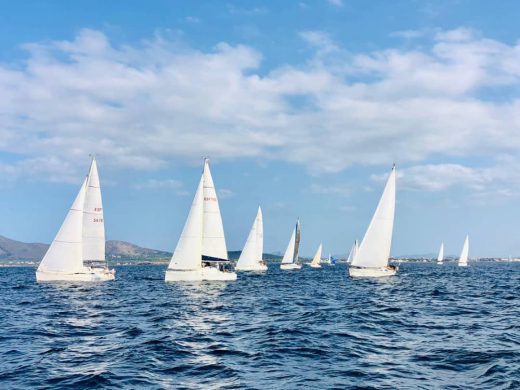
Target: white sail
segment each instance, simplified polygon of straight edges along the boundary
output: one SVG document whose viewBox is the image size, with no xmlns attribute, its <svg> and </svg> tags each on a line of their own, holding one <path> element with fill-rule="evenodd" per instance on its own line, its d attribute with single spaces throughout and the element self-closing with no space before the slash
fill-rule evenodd
<svg viewBox="0 0 520 390">
<path fill-rule="evenodd" d="M 469 236 L 467 235 L 465 239 L 463 247 L 459 260 L 458 264 L 461 265 L 466 265 L 468 264 L 469 246 Z"/>
<path fill-rule="evenodd" d="M 359 241 L 355 240 L 350 250 L 349 254 L 347 258 L 347 263 L 352 263 L 352 262 L 355 257 L 358 250 L 358 242 Z"/>
<path fill-rule="evenodd" d="M 204 179 L 202 175 L 197 190 L 187 219 L 184 227 L 172 257 L 168 268 L 175 270 L 196 270 L 201 269 L 203 224 L 203 183 Z"/>
<path fill-rule="evenodd" d="M 312 265 L 316 265 L 320 264 L 321 260 L 322 250 L 322 245 L 321 242 L 315 254 L 311 263 Z"/>
<path fill-rule="evenodd" d="M 261 208 L 259 206 L 256 217 L 254 221 L 245 245 L 242 251 L 238 261 L 236 265 L 237 268 L 249 268 L 254 266 L 259 263 L 262 259 L 263 253 L 263 225 Z"/>
<path fill-rule="evenodd" d="M 295 244 L 295 240 L 296 228 L 295 228 L 292 233 L 290 240 L 282 260 L 282 264 L 286 264 L 293 263 L 294 259 Z"/>
<path fill-rule="evenodd" d="M 203 175 L 203 203 L 203 229 L 202 254 L 208 256 L 228 260 L 228 255 L 226 245 L 222 220 L 217 196 L 213 181 L 209 167 L 209 160 L 205 159 Z"/>
<path fill-rule="evenodd" d="M 87 179 L 85 179 L 62 225 L 55 238 L 48 249 L 38 268 L 38 271 L 49 272 L 67 273 L 71 274 L 79 272 L 83 270 L 82 240 L 83 210 L 85 198 Z"/>
<path fill-rule="evenodd" d="M 83 246 L 83 260 L 90 260 L 105 261 L 105 239 L 104 220 L 102 200 L 99 177 L 97 167 L 96 160 L 93 158 L 87 180 L 87 185 L 84 204 L 83 215 L 83 230 L 82 234 Z"/>
<path fill-rule="evenodd" d="M 395 208 L 396 176 L 396 171 L 394 166 L 389 176 L 384 190 L 369 226 L 361 243 L 355 257 L 352 262 L 352 266 L 370 268 L 383 267 L 387 266 L 390 254 L 393 229 Z"/>
<path fill-rule="evenodd" d="M 438 255 L 437 261 L 438 263 L 442 263 L 444 259 L 444 245 L 442 242 L 440 248 Z"/>
</svg>

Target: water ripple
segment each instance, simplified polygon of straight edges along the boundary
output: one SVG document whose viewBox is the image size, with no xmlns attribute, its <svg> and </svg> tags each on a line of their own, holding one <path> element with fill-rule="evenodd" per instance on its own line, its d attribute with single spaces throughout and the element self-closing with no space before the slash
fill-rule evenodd
<svg viewBox="0 0 520 390">
<path fill-rule="evenodd" d="M 32 268 L 0 268 L 0 382 L 3 388 L 67 388 L 292 389 L 398 388 L 403 389 L 520 389 L 520 264 L 495 264 L 479 263 L 463 269 L 447 263 L 441 267 L 430 264 L 403 264 L 398 277 L 378 280 L 350 280 L 343 265 L 318 270 L 306 268 L 298 272 L 282 272 L 273 266 L 266 275 L 241 275 L 236 283 L 200 283 L 177 285 L 163 283 L 164 266 L 120 266 L 116 282 L 100 284 L 36 284 Z"/>
</svg>

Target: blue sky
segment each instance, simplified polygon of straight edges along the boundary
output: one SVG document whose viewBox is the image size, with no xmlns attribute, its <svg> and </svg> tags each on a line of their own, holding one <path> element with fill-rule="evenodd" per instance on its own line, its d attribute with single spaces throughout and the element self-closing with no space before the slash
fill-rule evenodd
<svg viewBox="0 0 520 390">
<path fill-rule="evenodd" d="M 362 239 L 393 161 L 398 164 L 398 201 L 392 254 L 435 253 L 443 240 L 448 254 L 459 254 L 466 232 L 472 238 L 472 256 L 520 255 L 517 227 L 520 216 L 520 29 L 517 22 L 520 6 L 517 1 L 339 1 L 150 1 L 115 1 L 51 1 L 0 2 L 0 234 L 24 241 L 50 242 L 57 231 L 89 165 L 89 153 L 97 153 L 103 189 L 107 238 L 125 240 L 150 247 L 172 251 L 182 228 L 202 167 L 202 155 L 211 157 L 213 177 L 218 188 L 229 250 L 242 248 L 259 203 L 264 209 L 266 251 L 284 251 L 297 216 L 302 220 L 302 252 L 309 256 L 323 240 L 325 253 L 345 253 L 355 238 Z"/>
</svg>

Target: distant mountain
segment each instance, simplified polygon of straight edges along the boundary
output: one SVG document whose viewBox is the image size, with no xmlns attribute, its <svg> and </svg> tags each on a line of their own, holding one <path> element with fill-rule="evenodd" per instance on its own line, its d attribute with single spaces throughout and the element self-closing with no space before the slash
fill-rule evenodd
<svg viewBox="0 0 520 390">
<path fill-rule="evenodd" d="M 143 260 L 147 261 L 163 259 L 171 259 L 172 253 L 170 252 L 146 248 L 128 242 L 115 240 L 106 241 L 106 258 L 109 260 Z M 30 261 L 37 262 L 42 259 L 49 246 L 48 244 L 38 243 L 25 243 L 0 236 L 0 262 L 13 261 Z M 228 251 L 229 259 L 236 260 L 240 257 L 241 251 Z M 271 254 L 264 254 L 264 259 L 271 260 L 279 260 L 282 256 Z"/>
<path fill-rule="evenodd" d="M 138 259 L 149 260 L 170 258 L 173 253 L 164 251 L 146 248 L 144 248 L 128 242 L 115 240 L 111 240 L 106 242 L 106 259 Z"/>
<path fill-rule="evenodd" d="M 40 261 L 45 254 L 49 246 L 48 244 L 38 243 L 25 243 L 0 236 L 0 261 Z M 111 240 L 106 242 L 106 259 L 117 259 L 130 260 L 134 259 L 145 260 L 150 260 L 170 258 L 172 253 L 163 251 L 145 248 L 123 241 Z"/>
<path fill-rule="evenodd" d="M 18 260 L 29 261 L 39 259 L 43 257 L 48 247 L 48 244 L 38 243 L 26 243 L 14 240 L 1 236 L 0 237 L 0 260 Z"/>
</svg>

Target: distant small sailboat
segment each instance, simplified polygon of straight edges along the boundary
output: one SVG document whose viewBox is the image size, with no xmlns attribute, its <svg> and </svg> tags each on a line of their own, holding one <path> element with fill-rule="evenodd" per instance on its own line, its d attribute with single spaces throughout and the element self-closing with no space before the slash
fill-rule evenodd
<svg viewBox="0 0 520 390">
<path fill-rule="evenodd" d="M 286 250 L 280 266 L 280 269 L 284 270 L 301 269 L 302 265 L 298 261 L 299 255 L 300 233 L 300 222 L 298 218 L 295 228 L 292 233 L 289 243 Z"/>
<path fill-rule="evenodd" d="M 396 181 L 396 170 L 394 165 L 390 174 L 379 202 L 365 235 L 349 268 L 349 274 L 353 277 L 379 277 L 395 275 L 399 267 L 388 265 L 391 247 L 395 209 Z"/>
<path fill-rule="evenodd" d="M 189 214 L 165 275 L 165 281 L 229 281 L 237 279 L 237 274 L 233 272 L 228 257 L 221 215 L 216 192 L 209 167 L 209 159 L 204 159 L 204 167 Z"/>
<path fill-rule="evenodd" d="M 463 248 L 461 254 L 459 258 L 458 265 L 462 267 L 467 267 L 468 265 L 469 245 L 469 236 L 467 235 L 464 242 Z"/>
<path fill-rule="evenodd" d="M 317 268 L 321 268 L 321 263 L 320 265 L 321 259 L 322 249 L 322 245 L 321 242 L 315 254 L 310 264 L 309 262 L 310 267 Z"/>
<path fill-rule="evenodd" d="M 357 252 L 359 248 L 358 240 L 356 239 L 353 244 L 351 248 L 347 259 L 347 263 L 351 264 L 356 255 Z"/>
<path fill-rule="evenodd" d="M 442 242 L 440 248 L 438 255 L 437 262 L 438 265 L 442 265 L 443 264 L 444 256 L 444 245 Z"/>
<path fill-rule="evenodd" d="M 77 281 L 86 282 L 115 280 L 115 271 L 108 269 L 105 258 L 105 244 L 104 221 L 100 184 L 96 161 L 93 157 L 89 171 L 61 227 L 42 260 L 36 272 L 36 281 Z"/>
<path fill-rule="evenodd" d="M 267 271 L 267 264 L 262 260 L 263 252 L 263 225 L 262 212 L 260 207 L 258 207 L 257 215 L 254 221 L 246 242 L 235 268 L 238 271 Z"/>
</svg>

